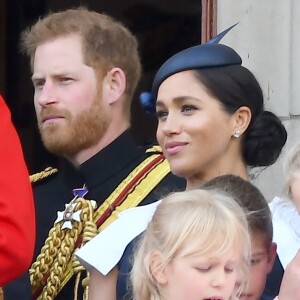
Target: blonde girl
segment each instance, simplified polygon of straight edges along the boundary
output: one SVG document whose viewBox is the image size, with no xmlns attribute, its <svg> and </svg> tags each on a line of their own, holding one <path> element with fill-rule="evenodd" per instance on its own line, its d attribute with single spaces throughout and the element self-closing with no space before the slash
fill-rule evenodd
<svg viewBox="0 0 300 300">
<path fill-rule="evenodd" d="M 230 197 L 218 191 L 191 190 L 183 192 L 174 193 L 166 197 L 158 206 L 152 219 L 142 237 L 136 252 L 132 273 L 132 281 L 134 300 L 192 300 L 200 299 L 219 300 L 238 299 L 239 292 L 245 287 L 250 245 L 246 219 L 240 206 Z M 235 285 L 238 278 L 242 283 L 237 290 Z"/>
</svg>

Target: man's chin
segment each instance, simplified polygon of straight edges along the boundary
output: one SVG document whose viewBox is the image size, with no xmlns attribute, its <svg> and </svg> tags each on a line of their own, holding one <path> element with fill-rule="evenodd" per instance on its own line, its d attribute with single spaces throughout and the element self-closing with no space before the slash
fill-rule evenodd
<svg viewBox="0 0 300 300">
<path fill-rule="evenodd" d="M 59 135 L 61 135 L 63 131 L 64 132 L 63 128 L 60 128 L 60 126 L 51 124 L 53 125 L 49 126 L 39 126 L 39 130 L 42 140 L 44 141 L 54 139 L 52 140 L 59 138 Z"/>
<path fill-rule="evenodd" d="M 45 148 L 51 153 L 57 155 L 65 156 L 66 152 L 68 152 L 67 149 L 68 146 L 69 148 L 69 142 L 65 139 L 61 138 L 57 138 L 57 135 L 47 133 L 49 134 L 45 135 L 42 135 L 42 140 Z"/>
</svg>

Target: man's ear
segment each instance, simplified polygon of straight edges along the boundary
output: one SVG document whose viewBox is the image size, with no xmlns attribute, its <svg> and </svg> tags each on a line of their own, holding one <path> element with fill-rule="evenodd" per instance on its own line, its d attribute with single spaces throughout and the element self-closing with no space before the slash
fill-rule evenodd
<svg viewBox="0 0 300 300">
<path fill-rule="evenodd" d="M 164 285 L 168 282 L 167 277 L 165 273 L 165 270 L 163 266 L 162 255 L 159 251 L 153 251 L 150 256 L 149 266 L 152 275 L 157 282 L 157 283 L 161 285 Z"/>
<path fill-rule="evenodd" d="M 123 70 L 119 68 L 115 67 L 108 71 L 106 75 L 106 95 L 108 100 L 108 104 L 111 104 L 119 100 L 123 95 L 125 91 L 126 85 L 126 76 Z"/>
<path fill-rule="evenodd" d="M 270 273 L 273 267 L 274 263 L 277 253 L 277 244 L 272 242 L 270 246 L 269 245 L 268 256 L 268 273 Z"/>
<path fill-rule="evenodd" d="M 233 115 L 233 134 L 238 132 L 241 135 L 246 131 L 251 121 L 252 115 L 250 108 L 246 106 L 242 106 L 236 110 Z"/>
</svg>

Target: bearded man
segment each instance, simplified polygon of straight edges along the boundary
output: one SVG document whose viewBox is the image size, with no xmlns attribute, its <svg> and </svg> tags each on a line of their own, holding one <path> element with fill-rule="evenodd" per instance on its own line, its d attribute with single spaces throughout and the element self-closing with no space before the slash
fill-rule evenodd
<svg viewBox="0 0 300 300">
<path fill-rule="evenodd" d="M 127 28 L 108 16 L 82 8 L 78 8 L 50 14 L 39 20 L 28 30 L 23 33 L 22 40 L 23 49 L 31 58 L 32 78 L 34 89 L 34 102 L 40 134 L 45 147 L 51 152 L 63 158 L 60 169 L 48 169 L 31 177 L 32 181 L 37 181 L 34 185 L 37 225 L 37 236 L 34 262 L 29 270 L 33 299 L 74 299 L 78 293 L 87 293 L 88 278 L 80 264 L 73 257 L 74 252 L 117 217 L 118 212 L 129 207 L 151 203 L 167 192 L 183 187 L 183 182 L 169 173 L 169 167 L 163 156 L 156 148 L 148 151 L 136 146 L 129 132 L 131 100 L 141 74 L 141 69 L 137 41 Z M 122 270 L 128 267 L 128 257 L 123 257 L 118 266 L 118 282 L 114 297 L 122 300 L 127 293 L 127 278 Z M 5 295 L 5 299 L 17 299 L 11 290 L 9 295 Z"/>
</svg>

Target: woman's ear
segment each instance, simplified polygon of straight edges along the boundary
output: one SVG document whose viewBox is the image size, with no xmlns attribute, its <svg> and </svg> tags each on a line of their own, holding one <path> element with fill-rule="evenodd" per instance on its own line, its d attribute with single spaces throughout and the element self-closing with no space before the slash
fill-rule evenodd
<svg viewBox="0 0 300 300">
<path fill-rule="evenodd" d="M 106 89 L 107 94 L 106 95 L 108 100 L 108 104 L 111 104 L 115 102 L 120 99 L 123 95 L 125 91 L 126 85 L 126 76 L 123 70 L 119 68 L 115 67 L 108 71 L 108 72 L 106 76 L 106 85 L 107 91 Z"/>
<path fill-rule="evenodd" d="M 250 108 L 246 106 L 242 106 L 236 110 L 233 115 L 233 132 L 232 134 L 234 137 L 238 137 L 244 133 L 247 129 L 251 121 L 252 115 Z"/>
<path fill-rule="evenodd" d="M 167 278 L 163 264 L 162 255 L 159 251 L 153 251 L 150 256 L 149 265 L 150 270 L 152 275 L 157 282 L 157 283 L 161 285 L 165 285 L 167 282 L 168 281 Z"/>
</svg>

